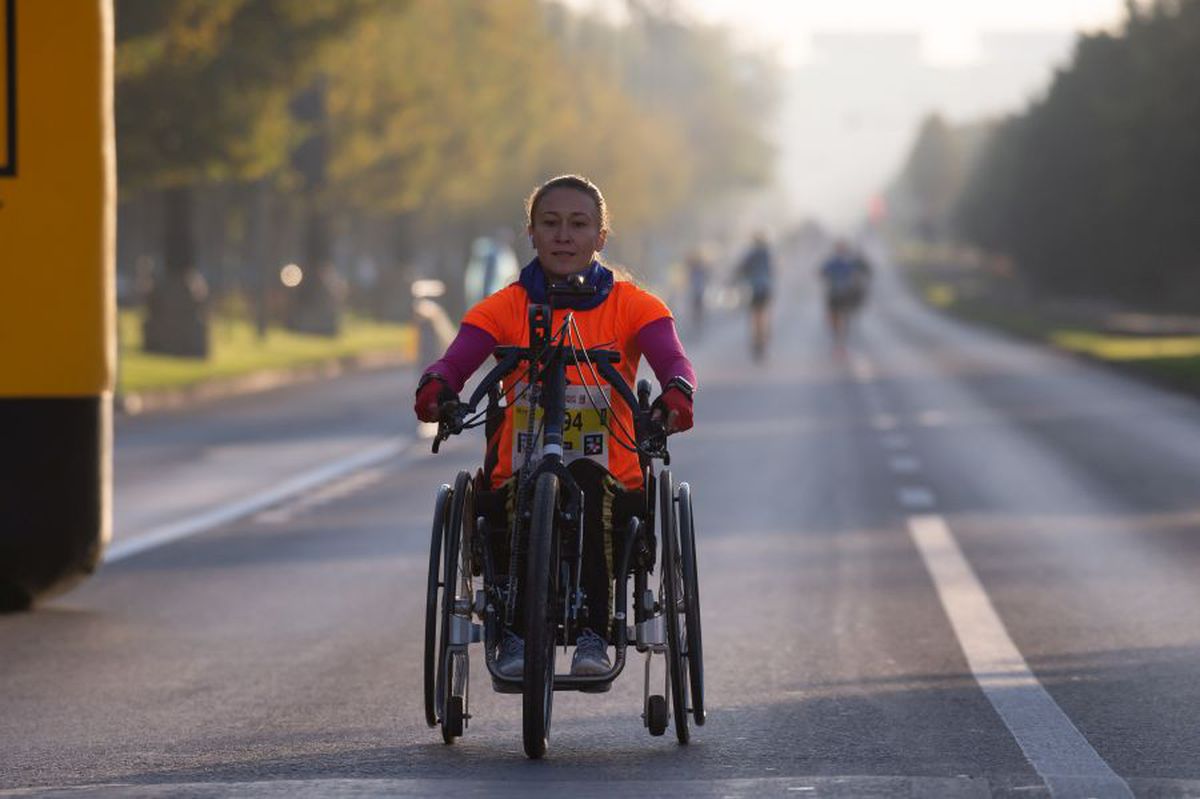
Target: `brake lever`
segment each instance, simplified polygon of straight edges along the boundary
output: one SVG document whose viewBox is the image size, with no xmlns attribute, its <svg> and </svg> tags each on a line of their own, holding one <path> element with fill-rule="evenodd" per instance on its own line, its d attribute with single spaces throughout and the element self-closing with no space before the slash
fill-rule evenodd
<svg viewBox="0 0 1200 799">
<path fill-rule="evenodd" d="M 667 446 L 667 432 L 664 424 L 651 418 L 648 413 L 645 423 L 647 435 L 641 444 L 642 448 L 649 457 L 662 459 L 665 466 L 670 466 L 670 456 Z"/>
<path fill-rule="evenodd" d="M 467 408 L 463 403 L 456 401 L 450 401 L 440 404 L 439 409 L 439 416 L 438 429 L 432 443 L 432 451 L 435 455 L 439 452 L 440 444 L 452 435 L 458 434 L 463 431 L 463 425 L 467 412 Z"/>
</svg>

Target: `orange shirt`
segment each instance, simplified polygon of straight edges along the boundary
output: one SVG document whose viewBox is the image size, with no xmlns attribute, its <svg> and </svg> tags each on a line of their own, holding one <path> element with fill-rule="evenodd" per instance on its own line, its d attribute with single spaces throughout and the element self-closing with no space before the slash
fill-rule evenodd
<svg viewBox="0 0 1200 799">
<path fill-rule="evenodd" d="M 656 296 L 627 281 L 616 280 L 608 297 L 596 307 L 588 310 L 554 310 L 551 331 L 557 333 L 567 313 L 573 313 L 583 341 L 574 346 L 619 351 L 622 360 L 614 366 L 633 389 L 642 353 L 637 343 L 637 335 L 646 324 L 672 316 L 666 305 Z M 585 457 L 601 463 L 627 488 L 641 489 L 642 479 L 637 453 L 623 447 L 604 428 L 605 415 L 593 410 L 580 383 L 597 384 L 585 364 L 583 370 L 571 365 L 566 368 L 568 428 L 564 439 L 564 461 Z M 500 345 L 529 346 L 528 311 L 529 300 L 525 288 L 516 282 L 475 304 L 462 320 L 491 334 Z M 514 473 L 524 460 L 528 426 L 528 393 L 523 402 L 513 403 L 515 392 L 511 383 L 524 373 L 524 363 L 506 379 L 508 409 L 497 435 L 498 462 L 491 476 L 492 487 L 498 487 Z M 617 418 L 608 424 L 625 443 L 630 443 L 633 433 L 633 414 L 619 395 L 600 378 L 599 389 L 591 389 L 592 396 L 603 409 L 598 392 L 605 391 Z"/>
</svg>

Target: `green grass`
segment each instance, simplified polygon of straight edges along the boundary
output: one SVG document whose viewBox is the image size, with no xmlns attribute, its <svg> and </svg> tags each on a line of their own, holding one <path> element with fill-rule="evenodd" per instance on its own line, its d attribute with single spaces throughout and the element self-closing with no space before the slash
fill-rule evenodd
<svg viewBox="0 0 1200 799">
<path fill-rule="evenodd" d="M 180 388 L 215 379 L 236 377 L 267 370 L 278 370 L 320 363 L 350 356 L 396 352 L 411 358 L 415 342 L 411 326 L 385 323 L 350 317 L 345 318 L 341 334 L 335 338 L 305 335 L 271 327 L 263 339 L 259 339 L 252 323 L 238 319 L 215 319 L 210 326 L 210 358 L 203 360 L 148 354 L 141 351 L 141 316 L 139 311 L 122 310 L 118 316 L 119 348 L 118 391 L 125 394 L 161 389 Z"/>
<path fill-rule="evenodd" d="M 1155 336 L 1114 333 L 1103 329 L 1099 319 L 1095 328 L 1089 329 L 1074 322 L 1068 325 L 1030 305 L 1001 302 L 980 283 L 976 273 L 968 291 L 961 275 L 948 275 L 941 271 L 910 263 L 905 270 L 907 277 L 927 304 L 953 316 L 972 323 L 981 324 L 1091 358 L 1155 381 L 1200 395 L 1200 336 L 1183 335 Z"/>
<path fill-rule="evenodd" d="M 1051 342 L 1064 349 L 1089 355 L 1106 361 L 1159 361 L 1171 359 L 1191 359 L 1200 358 L 1200 336 L 1134 336 L 1105 334 L 1088 331 L 1068 330 L 1058 330 L 1051 335 Z"/>
</svg>

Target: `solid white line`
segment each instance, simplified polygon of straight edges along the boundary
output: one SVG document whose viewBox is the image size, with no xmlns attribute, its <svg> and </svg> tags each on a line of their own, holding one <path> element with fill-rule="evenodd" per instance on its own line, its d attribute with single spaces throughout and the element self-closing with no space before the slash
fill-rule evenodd
<svg viewBox="0 0 1200 799">
<path fill-rule="evenodd" d="M 333 462 L 300 474 L 244 499 L 190 517 L 166 524 L 129 540 L 116 542 L 108 547 L 103 559 L 105 563 L 111 563 L 177 540 L 197 534 L 256 512 L 358 470 L 384 462 L 402 452 L 409 443 L 408 439 L 393 439 Z"/>
<path fill-rule="evenodd" d="M 287 523 L 297 516 L 360 491 L 382 479 L 385 471 L 379 468 L 364 469 L 340 479 L 334 480 L 310 492 L 299 496 L 290 501 L 283 502 L 253 515 L 251 520 L 254 524 L 275 525 Z"/>
<path fill-rule="evenodd" d="M 957 636 L 974 677 L 1054 797 L 1133 797 L 1129 788 L 1090 745 L 1032 673 L 994 609 L 981 583 L 967 562 L 944 519 L 934 514 L 909 517 L 908 528 L 931 576 L 944 609 Z"/>
</svg>

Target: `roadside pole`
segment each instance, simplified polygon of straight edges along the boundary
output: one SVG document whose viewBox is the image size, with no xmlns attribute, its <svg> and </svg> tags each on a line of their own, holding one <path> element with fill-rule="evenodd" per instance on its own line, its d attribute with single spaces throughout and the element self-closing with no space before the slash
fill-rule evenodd
<svg viewBox="0 0 1200 799">
<path fill-rule="evenodd" d="M 444 308 L 435 300 L 445 294 L 446 287 L 443 281 L 432 279 L 420 279 L 413 282 L 411 291 L 413 299 L 413 316 L 417 339 L 417 370 L 421 369 L 437 360 L 449 345 L 454 336 L 454 326 Z M 431 438 L 436 434 L 437 424 L 417 422 L 417 435 L 421 438 Z"/>
</svg>

